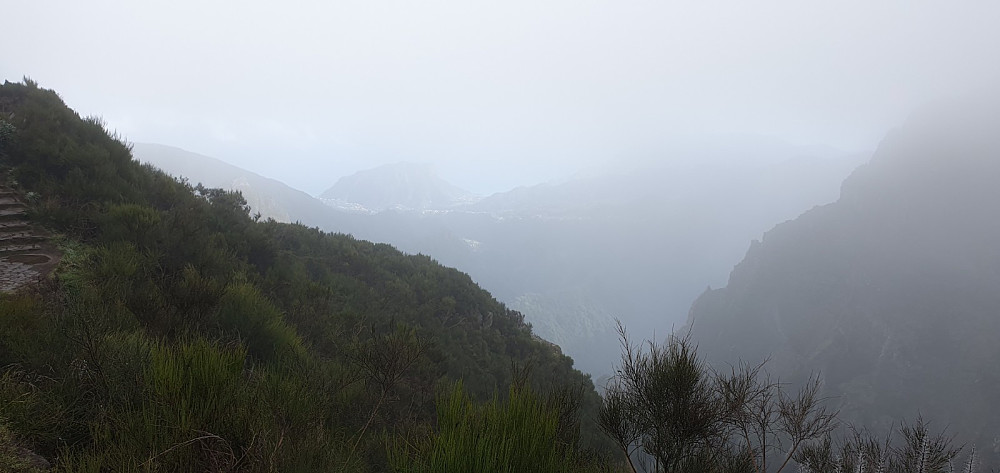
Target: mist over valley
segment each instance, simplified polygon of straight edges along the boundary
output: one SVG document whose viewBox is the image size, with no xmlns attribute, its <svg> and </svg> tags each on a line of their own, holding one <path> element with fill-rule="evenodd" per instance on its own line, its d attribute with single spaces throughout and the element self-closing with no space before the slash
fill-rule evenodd
<svg viewBox="0 0 1000 473">
<path fill-rule="evenodd" d="M 115 472 L 678 473 L 992 472 L 1000 469 L 1000 133 L 1000 5 L 982 1 L 934 2 L 568 2 L 174 2 L 170 5 L 102 0 L 20 3 L 2 7 L 6 37 L 0 47 L 0 472 Z"/>
<path fill-rule="evenodd" d="M 478 198 L 430 173 L 428 167 L 409 164 L 388 165 L 341 180 L 319 198 L 333 208 L 324 215 L 314 202 L 291 199 L 302 194 L 286 187 L 277 192 L 262 181 L 255 189 L 246 171 L 228 167 L 228 173 L 211 174 L 188 153 L 140 143 L 134 146 L 135 158 L 192 181 L 243 192 L 254 212 L 281 221 L 295 221 L 372 241 L 385 242 L 411 254 L 425 254 L 466 273 L 510 307 L 523 313 L 541 337 L 557 344 L 576 361 L 577 367 L 596 376 L 609 375 L 619 348 L 615 335 L 616 318 L 641 333 L 666 333 L 684 323 L 690 303 L 706 288 L 723 286 L 731 266 L 745 253 L 748 244 L 777 222 L 792 219 L 809 208 L 836 200 L 841 182 L 861 159 L 856 155 L 783 146 L 757 147 L 752 141 L 745 145 L 746 156 L 719 156 L 731 150 L 692 149 L 691 154 L 716 156 L 708 162 L 676 166 L 647 164 L 632 171 L 570 179 L 564 182 L 523 187 Z M 356 187 L 359 180 L 369 184 L 358 192 L 334 199 L 332 190 Z M 720 164 L 726 158 L 743 164 Z"/>
</svg>

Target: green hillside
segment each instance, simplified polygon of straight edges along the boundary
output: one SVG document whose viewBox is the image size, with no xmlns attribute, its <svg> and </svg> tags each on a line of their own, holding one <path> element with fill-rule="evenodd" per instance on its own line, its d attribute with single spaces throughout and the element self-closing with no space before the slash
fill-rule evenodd
<svg viewBox="0 0 1000 473">
<path fill-rule="evenodd" d="M 65 471 L 383 471 L 387 466 L 386 446 L 434 428 L 436 396 L 461 379 L 466 393 L 479 402 L 506 391 L 519 372 L 538 393 L 570 393 L 582 404 L 581 446 L 592 445 L 597 437 L 591 421 L 600 401 L 589 378 L 576 371 L 558 348 L 536 338 L 520 314 L 506 308 L 464 274 L 424 256 L 405 255 L 391 247 L 301 226 L 254 219 L 240 195 L 180 182 L 153 168 L 135 163 L 124 140 L 108 134 L 99 119 L 81 119 L 54 93 L 28 81 L 0 86 L 0 176 L 26 200 L 30 222 L 49 231 L 63 262 L 39 283 L 0 296 L 0 455 L 31 450 Z"/>
</svg>

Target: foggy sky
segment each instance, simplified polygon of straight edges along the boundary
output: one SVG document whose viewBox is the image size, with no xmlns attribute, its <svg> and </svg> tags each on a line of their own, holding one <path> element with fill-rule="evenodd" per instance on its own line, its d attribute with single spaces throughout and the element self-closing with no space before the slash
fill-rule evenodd
<svg viewBox="0 0 1000 473">
<path fill-rule="evenodd" d="M 54 90 L 83 115 L 99 115 L 131 141 L 163 143 L 214 156 L 316 194 L 345 174 L 399 160 L 432 162 L 446 179 L 483 194 L 565 176 L 611 161 L 653 156 L 669 159 L 671 143 L 693 137 L 724 135 L 761 135 L 799 144 L 823 144 L 850 151 L 871 151 L 885 132 L 926 101 L 995 83 L 1000 79 L 1000 2 L 850 1 L 822 2 L 800 1 L 391 1 L 365 0 L 328 2 L 196 1 L 17 1 L 4 4 L 4 38 L 0 43 L 0 79 L 16 81 L 25 75 Z"/>
</svg>

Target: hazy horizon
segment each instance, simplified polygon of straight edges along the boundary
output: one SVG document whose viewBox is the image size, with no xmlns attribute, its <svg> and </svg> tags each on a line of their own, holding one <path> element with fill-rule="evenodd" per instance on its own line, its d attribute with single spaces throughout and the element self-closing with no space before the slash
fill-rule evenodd
<svg viewBox="0 0 1000 473">
<path fill-rule="evenodd" d="M 261 471 L 587 471 L 949 471 L 1000 471 L 1000 369 L 1000 60 L 1000 2 L 725 0 L 569 0 L 484 2 L 352 0 L 276 2 L 53 0 L 6 4 L 1 58 L 0 122 L 0 367 L 0 468 L 46 462 L 56 470 Z"/>
<path fill-rule="evenodd" d="M 80 4 L 74 2 L 20 3 L 7 7 L 10 17 L 41 20 L 10 22 L 7 35 L 21 39 L 0 44 L 0 77 L 15 82 L 25 75 L 54 90 L 82 114 L 103 116 L 109 126 L 133 141 L 160 143 L 215 157 L 316 195 L 344 176 L 383 164 L 402 161 L 431 163 L 447 179 L 480 195 L 553 180 L 627 161 L 672 158 L 678 143 L 703 142 L 731 136 L 763 137 L 803 146 L 828 146 L 850 152 L 870 153 L 883 135 L 924 103 L 989 86 L 1000 76 L 1000 64 L 987 59 L 1000 43 L 1000 6 L 988 2 L 871 4 L 863 1 L 811 6 L 793 2 L 703 2 L 696 4 L 637 2 L 506 2 L 502 4 L 338 2 L 334 4 L 245 2 L 235 9 L 220 3 L 175 2 L 165 6 L 109 1 Z"/>
</svg>

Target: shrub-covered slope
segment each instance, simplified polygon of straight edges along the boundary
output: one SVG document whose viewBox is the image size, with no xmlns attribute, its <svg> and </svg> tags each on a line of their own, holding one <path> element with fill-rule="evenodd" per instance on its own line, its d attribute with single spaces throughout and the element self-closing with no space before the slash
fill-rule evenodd
<svg viewBox="0 0 1000 473">
<path fill-rule="evenodd" d="M 581 393 L 585 412 L 599 402 L 592 385 L 556 347 L 536 340 L 520 315 L 504 307 L 462 273 L 442 266 L 426 256 L 407 256 L 390 247 L 300 226 L 252 219 L 240 195 L 182 184 L 153 168 L 135 163 L 122 139 L 109 136 L 98 119 L 81 119 L 53 93 L 27 81 L 0 86 L 0 124 L 6 131 L 0 147 L 0 173 L 31 202 L 30 219 L 54 232 L 64 259 L 54 275 L 34 288 L 0 296 L 0 424 L 17 442 L 70 471 L 376 471 L 385 468 L 385 440 L 395 435 L 429 430 L 434 417 L 434 395 L 444 382 L 461 379 L 471 396 L 484 400 L 510 383 L 512 370 L 529 365 L 532 384 L 543 390 L 568 387 Z"/>
<path fill-rule="evenodd" d="M 937 426 L 960 434 L 959 440 L 977 444 L 980 453 L 1000 451 L 1000 411 L 996 407 L 1000 385 L 1000 343 L 1000 164 L 1000 108 L 995 100 L 929 109 L 886 138 L 869 163 L 859 168 L 843 183 L 841 199 L 774 228 L 750 248 L 744 260 L 733 270 L 727 287 L 706 292 L 692 306 L 689 322 L 702 353 L 717 363 L 771 358 L 770 369 L 788 381 L 800 381 L 812 371 L 822 372 L 826 391 L 842 409 L 842 419 L 887 431 L 892 423 L 921 414 Z"/>
</svg>

